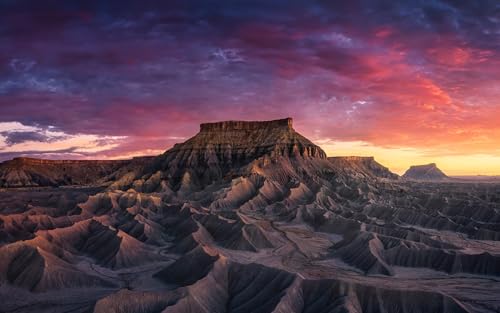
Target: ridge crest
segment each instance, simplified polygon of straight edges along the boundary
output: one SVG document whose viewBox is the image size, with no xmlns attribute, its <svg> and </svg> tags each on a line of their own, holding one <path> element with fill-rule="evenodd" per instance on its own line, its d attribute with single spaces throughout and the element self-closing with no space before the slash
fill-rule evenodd
<svg viewBox="0 0 500 313">
<path fill-rule="evenodd" d="M 234 120 L 200 124 L 200 132 L 213 131 L 221 131 L 244 130 L 254 130 L 266 128 L 274 128 L 293 129 L 293 118 L 285 118 L 281 119 L 266 121 L 238 121 Z"/>
</svg>

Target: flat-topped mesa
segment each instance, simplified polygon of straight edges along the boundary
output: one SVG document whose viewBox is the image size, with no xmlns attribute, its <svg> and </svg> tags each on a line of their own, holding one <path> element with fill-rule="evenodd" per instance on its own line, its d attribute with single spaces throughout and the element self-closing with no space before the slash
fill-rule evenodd
<svg viewBox="0 0 500 313">
<path fill-rule="evenodd" d="M 274 128 L 293 129 L 293 118 L 286 118 L 284 119 L 273 120 L 267 121 L 226 121 L 210 123 L 202 123 L 200 126 L 200 132 L 215 131 L 224 131 L 247 130 L 270 129 Z"/>
<path fill-rule="evenodd" d="M 194 181 L 196 176 L 205 184 L 223 177 L 228 173 L 232 173 L 263 157 L 272 159 L 283 158 L 288 158 L 292 159 L 301 158 L 307 159 L 314 158 L 326 159 L 326 153 L 319 147 L 293 129 L 291 117 L 272 121 L 228 121 L 213 123 L 205 123 L 200 125 L 200 132 L 183 143 L 177 144 L 171 149 L 166 152 L 159 158 L 157 170 L 163 171 L 164 177 L 172 178 L 174 182 L 182 177 L 186 180 L 188 176 Z"/>
<path fill-rule="evenodd" d="M 323 150 L 295 131 L 292 126 L 292 118 L 276 120 L 266 121 L 227 121 L 201 124 L 199 133 L 185 142 L 174 146 L 167 154 L 183 151 L 183 157 L 187 157 L 186 151 L 190 151 L 190 161 L 197 160 L 200 164 L 203 160 L 209 163 L 227 163 L 233 165 L 247 163 L 264 155 L 275 156 L 327 158 Z"/>
<path fill-rule="evenodd" d="M 449 177 L 437 167 L 436 163 L 428 163 L 430 164 L 412 166 L 404 173 L 403 178 L 413 180 L 445 180 Z"/>
</svg>

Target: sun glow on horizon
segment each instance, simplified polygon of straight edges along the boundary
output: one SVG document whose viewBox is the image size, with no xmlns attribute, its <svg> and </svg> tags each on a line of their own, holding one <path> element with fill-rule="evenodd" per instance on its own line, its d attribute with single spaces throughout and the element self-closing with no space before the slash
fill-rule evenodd
<svg viewBox="0 0 500 313">
<path fill-rule="evenodd" d="M 407 147 L 393 148 L 381 147 L 362 141 L 352 141 L 322 142 L 321 140 L 314 142 L 324 149 L 328 156 L 347 156 L 351 155 L 360 156 L 374 156 L 376 161 L 387 167 L 392 171 L 398 174 L 402 174 L 412 165 L 416 165 L 434 163 L 449 176 L 488 175 L 495 176 L 500 174 L 500 155 L 476 154 L 462 154 L 458 155 L 448 154 L 444 151 L 438 154 L 439 151 L 434 151 Z"/>
</svg>

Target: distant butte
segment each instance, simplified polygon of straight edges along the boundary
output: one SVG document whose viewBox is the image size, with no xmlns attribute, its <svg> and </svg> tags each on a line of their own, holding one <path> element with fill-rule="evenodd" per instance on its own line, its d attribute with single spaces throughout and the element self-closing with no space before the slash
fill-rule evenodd
<svg viewBox="0 0 500 313">
<path fill-rule="evenodd" d="M 429 181 L 436 180 L 444 180 L 449 179 L 447 175 L 439 169 L 435 163 L 431 163 L 424 165 L 419 165 L 411 166 L 405 173 L 402 177 L 406 179 L 413 180 L 425 180 Z"/>
</svg>

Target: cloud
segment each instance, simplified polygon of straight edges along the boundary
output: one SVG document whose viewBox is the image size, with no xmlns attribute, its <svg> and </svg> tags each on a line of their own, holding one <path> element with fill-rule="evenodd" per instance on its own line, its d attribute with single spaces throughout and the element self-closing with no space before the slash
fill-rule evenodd
<svg viewBox="0 0 500 313">
<path fill-rule="evenodd" d="M 13 131 L 15 132 L 6 132 L 0 133 L 1 135 L 5 137 L 5 141 L 7 145 L 12 145 L 28 141 L 45 142 L 50 142 L 50 138 L 44 134 L 43 134 L 36 132 L 19 132 Z"/>
<path fill-rule="evenodd" d="M 28 59 L 21 59 L 15 58 L 11 60 L 9 64 L 12 70 L 16 72 L 26 72 L 30 70 L 35 66 L 36 62 L 36 61 Z"/>
<path fill-rule="evenodd" d="M 241 55 L 241 51 L 237 49 L 223 49 L 219 48 L 212 52 L 212 56 L 217 59 L 218 59 L 227 64 L 229 63 L 244 62 L 245 58 Z"/>
<path fill-rule="evenodd" d="M 36 125 L 32 126 L 23 124 L 19 122 L 0 122 L 0 138 L 2 138 L 2 145 L 0 145 L 0 150 L 7 147 L 28 142 L 32 142 L 49 143 L 66 139 L 69 136 L 63 132 L 56 130 L 53 126 L 41 127 Z"/>
<path fill-rule="evenodd" d="M 58 130 L 53 127 L 28 126 L 18 122 L 0 123 L 0 141 L 0 159 L 15 155 L 42 155 L 46 154 L 46 157 L 52 157 L 57 154 L 75 158 L 86 158 L 91 157 L 109 150 L 115 149 L 125 142 L 127 138 L 122 136 L 104 136 L 80 133 L 76 134 L 68 134 Z"/>
<path fill-rule="evenodd" d="M 36 63 L 34 60 L 24 60 L 15 58 L 10 60 L 9 64 L 12 69 L 12 74 L 2 81 L 0 81 L 0 94 L 8 95 L 12 93 L 30 91 L 38 92 L 61 93 L 68 93 L 74 83 L 71 79 L 60 74 L 59 71 L 43 69 L 35 70 L 32 69 Z"/>
</svg>

